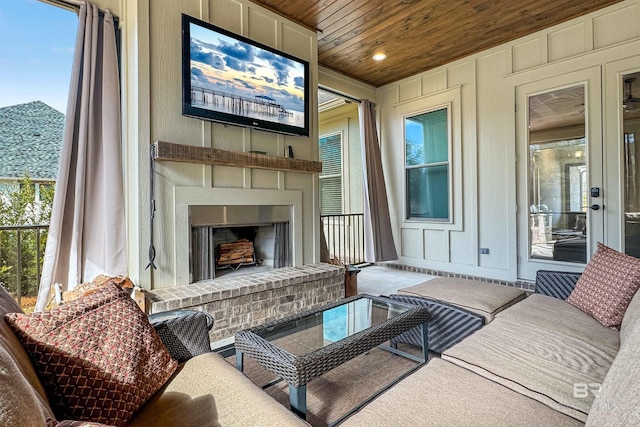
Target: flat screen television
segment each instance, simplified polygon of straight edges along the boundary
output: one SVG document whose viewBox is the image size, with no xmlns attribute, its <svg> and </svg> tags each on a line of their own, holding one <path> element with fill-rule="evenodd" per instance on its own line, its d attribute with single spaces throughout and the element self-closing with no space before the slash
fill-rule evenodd
<svg viewBox="0 0 640 427">
<path fill-rule="evenodd" d="M 182 113 L 186 116 L 280 133 L 304 136 L 309 136 L 310 95 L 309 90 L 309 63 L 190 16 L 182 14 Z"/>
</svg>

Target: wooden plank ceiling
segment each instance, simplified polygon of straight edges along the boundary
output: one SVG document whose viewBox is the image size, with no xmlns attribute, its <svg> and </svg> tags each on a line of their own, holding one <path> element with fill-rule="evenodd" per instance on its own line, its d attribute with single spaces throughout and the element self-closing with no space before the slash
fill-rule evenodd
<svg viewBox="0 0 640 427">
<path fill-rule="evenodd" d="M 378 87 L 438 66 L 616 3 L 622 0 L 388 0 L 251 0 L 255 3 L 318 32 L 318 56 L 320 65 L 339 72 Z M 379 63 L 370 58 L 378 50 L 386 51 L 387 59 Z"/>
</svg>

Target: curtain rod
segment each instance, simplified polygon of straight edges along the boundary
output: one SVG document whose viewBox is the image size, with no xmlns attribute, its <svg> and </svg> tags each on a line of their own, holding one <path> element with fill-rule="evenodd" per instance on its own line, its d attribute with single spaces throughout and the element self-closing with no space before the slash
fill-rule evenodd
<svg viewBox="0 0 640 427">
<path fill-rule="evenodd" d="M 352 97 L 341 93 L 331 89 L 319 86 L 320 91 L 321 90 L 343 98 L 348 100 L 352 102 L 359 103 L 362 101 L 360 100 Z"/>
<path fill-rule="evenodd" d="M 78 12 L 82 4 L 87 2 L 80 0 L 40 0 L 40 1 L 61 7 L 71 11 Z M 100 8 L 99 7 L 99 11 L 103 13 L 106 11 Z"/>
<path fill-rule="evenodd" d="M 75 13 L 79 15 L 80 6 L 87 1 L 77 0 L 38 0 L 44 3 L 53 5 Z M 112 14 L 114 25 L 116 29 L 120 29 L 120 21 L 118 17 Z M 109 11 L 108 9 L 104 9 L 98 8 L 100 16 L 104 16 L 105 12 Z"/>
<path fill-rule="evenodd" d="M 77 13 L 80 7 L 81 2 L 80 1 L 72 0 L 39 0 L 45 3 L 60 7 Z"/>
</svg>

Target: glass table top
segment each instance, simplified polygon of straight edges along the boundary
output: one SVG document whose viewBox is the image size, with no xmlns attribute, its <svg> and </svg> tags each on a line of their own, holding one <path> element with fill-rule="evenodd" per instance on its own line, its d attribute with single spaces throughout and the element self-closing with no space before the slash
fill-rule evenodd
<svg viewBox="0 0 640 427">
<path fill-rule="evenodd" d="M 312 313 L 296 320 L 285 321 L 256 332 L 257 335 L 284 350 L 294 355 L 301 355 L 309 353 L 356 334 L 411 309 L 411 307 L 380 299 L 373 299 L 365 296 L 342 304 Z"/>
</svg>

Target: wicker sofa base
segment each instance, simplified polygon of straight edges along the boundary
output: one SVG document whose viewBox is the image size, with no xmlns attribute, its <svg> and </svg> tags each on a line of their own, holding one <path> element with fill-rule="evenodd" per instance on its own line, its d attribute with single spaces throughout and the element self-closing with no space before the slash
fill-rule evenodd
<svg viewBox="0 0 640 427">
<path fill-rule="evenodd" d="M 428 308 L 430 318 L 427 324 L 427 331 L 429 351 L 440 353 L 459 342 L 479 329 L 485 324 L 482 316 L 449 304 L 422 297 L 402 295 L 396 295 L 389 296 L 392 300 Z M 400 343 L 406 343 L 418 346 L 422 346 L 421 330 L 416 327 L 390 340 L 391 346 L 395 346 Z"/>
</svg>

